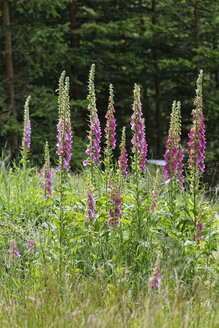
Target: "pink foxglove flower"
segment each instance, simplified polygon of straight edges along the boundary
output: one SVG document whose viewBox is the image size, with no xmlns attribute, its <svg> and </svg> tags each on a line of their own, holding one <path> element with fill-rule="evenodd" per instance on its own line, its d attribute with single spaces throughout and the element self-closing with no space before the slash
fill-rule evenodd
<svg viewBox="0 0 219 328">
<path fill-rule="evenodd" d="M 48 197 L 47 196 L 47 195 L 52 196 L 52 192 L 51 185 L 52 185 L 51 180 L 51 175 L 50 160 L 49 149 L 48 142 L 46 142 L 45 149 L 45 164 L 43 169 L 44 177 L 44 183 L 42 189 L 44 192 L 44 198 Z"/>
<path fill-rule="evenodd" d="M 25 103 L 24 110 L 24 125 L 22 141 L 22 148 L 28 150 L 30 149 L 30 145 L 31 139 L 30 140 L 31 134 L 31 124 L 29 116 L 29 104 L 31 97 L 32 96 L 28 96 Z"/>
<path fill-rule="evenodd" d="M 120 198 L 121 194 L 121 186 L 119 186 L 118 181 L 115 184 L 115 186 L 113 186 L 113 182 L 111 181 L 110 185 L 110 189 L 111 189 L 109 193 L 110 197 L 110 203 L 111 207 L 109 212 L 110 220 L 109 219 L 108 226 L 114 228 L 115 228 L 116 225 L 119 225 L 119 219 L 120 211 L 120 207 L 122 203 Z"/>
<path fill-rule="evenodd" d="M 127 128 L 123 127 L 122 134 L 122 138 L 121 143 L 119 147 L 120 147 L 120 152 L 121 152 L 120 156 L 118 160 L 119 168 L 120 172 L 126 177 L 127 177 L 127 163 L 128 159 L 127 159 L 126 142 L 126 135 L 125 131 L 126 129 Z"/>
<path fill-rule="evenodd" d="M 204 117 L 202 107 L 203 107 L 202 98 L 202 84 L 203 72 L 201 69 L 197 82 L 196 97 L 194 102 L 195 108 L 192 112 L 193 121 L 193 125 L 189 133 L 189 137 L 188 148 L 187 150 L 189 154 L 189 167 L 194 178 L 198 181 L 199 177 L 203 174 L 205 166 L 204 163 L 205 155 L 204 157 L 205 151 L 205 143 L 206 145 L 205 136 L 205 132 Z"/>
<path fill-rule="evenodd" d="M 200 243 L 201 233 L 201 232 L 203 229 L 202 219 L 200 218 L 199 222 L 197 222 L 196 227 L 197 227 L 196 240 L 197 243 Z"/>
<path fill-rule="evenodd" d="M 134 154 L 135 160 L 140 167 L 143 172 L 145 172 L 145 165 L 147 150 L 147 145 L 145 137 L 145 130 L 144 121 L 142 117 L 142 107 L 140 97 L 140 87 L 136 84 L 135 83 L 134 92 L 134 96 L 133 113 L 131 119 L 131 128 L 133 132 L 132 145 L 133 143 L 132 151 Z"/>
<path fill-rule="evenodd" d="M 35 242 L 33 240 L 29 239 L 28 244 L 30 247 L 29 251 L 32 252 L 33 250 L 33 249 Z"/>
<path fill-rule="evenodd" d="M 18 251 L 16 244 L 16 242 L 15 241 L 11 241 L 10 244 L 9 250 L 10 258 L 8 263 L 7 264 L 7 268 L 11 267 L 10 266 L 10 259 L 13 258 L 19 258 L 21 256 Z"/>
<path fill-rule="evenodd" d="M 180 146 L 181 125 L 180 102 L 173 101 L 170 125 L 166 147 L 165 157 L 164 176 L 164 181 L 167 185 L 171 182 L 177 185 L 183 191 L 183 184 L 184 180 L 183 173 L 183 149 L 181 145 Z"/>
<path fill-rule="evenodd" d="M 158 264 L 154 272 L 153 276 L 151 280 L 151 283 L 154 288 L 157 288 L 159 286 L 160 280 L 160 271 L 161 273 L 160 268 L 160 264 Z"/>
<path fill-rule="evenodd" d="M 65 71 L 61 75 L 59 82 L 59 100 L 58 98 L 59 106 L 59 120 L 57 126 L 58 132 L 57 139 L 58 137 L 57 150 L 57 154 L 59 157 L 59 161 L 58 170 L 61 170 L 61 168 L 68 170 L 70 167 L 69 163 L 71 159 L 71 148 L 72 140 L 71 121 L 70 112 L 69 89 L 69 79 L 67 76 L 65 79 Z"/>
<path fill-rule="evenodd" d="M 100 164 L 100 143 L 101 135 L 100 124 L 98 116 L 96 106 L 96 102 L 95 89 L 94 82 L 95 66 L 96 65 L 92 64 L 89 76 L 89 89 L 88 102 L 89 102 L 88 106 L 90 121 L 90 129 L 88 137 L 89 141 L 89 144 L 87 148 L 86 152 L 89 156 L 89 159 L 86 159 L 83 163 L 84 166 L 93 164 L 98 167 Z"/>
<path fill-rule="evenodd" d="M 87 200 L 86 203 L 86 215 L 85 213 L 86 218 L 89 222 L 91 219 L 94 223 L 95 221 L 94 215 L 95 207 L 95 203 L 93 191 L 93 188 L 90 182 L 90 185 L 86 193 Z"/>
<path fill-rule="evenodd" d="M 115 133 L 116 125 L 116 121 L 114 115 L 115 111 L 114 107 L 113 92 L 113 88 L 112 84 L 110 84 L 109 89 L 110 94 L 109 97 L 109 102 L 107 114 L 104 116 L 108 119 L 107 120 L 105 131 L 106 135 L 106 140 L 107 148 L 111 149 L 115 149 L 116 145 Z"/>
</svg>

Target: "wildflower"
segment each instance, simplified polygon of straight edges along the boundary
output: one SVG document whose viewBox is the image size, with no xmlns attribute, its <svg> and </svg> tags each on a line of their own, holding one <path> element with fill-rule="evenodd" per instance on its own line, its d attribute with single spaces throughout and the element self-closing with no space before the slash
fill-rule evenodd
<svg viewBox="0 0 219 328">
<path fill-rule="evenodd" d="M 100 124 L 97 112 L 96 105 L 96 100 L 95 91 L 94 80 L 95 66 L 96 65 L 92 64 L 89 76 L 89 89 L 88 102 L 89 100 L 88 108 L 90 115 L 89 114 L 90 120 L 90 129 L 88 137 L 89 141 L 89 144 L 87 148 L 86 152 L 89 156 L 89 159 L 85 160 L 83 163 L 84 166 L 88 165 L 93 163 L 94 165 L 99 166 L 100 164 L 100 139 L 101 137 Z"/>
<path fill-rule="evenodd" d="M 199 222 L 197 222 L 196 227 L 197 227 L 196 240 L 197 243 L 200 243 L 201 232 L 203 229 L 202 219 L 200 218 Z"/>
<path fill-rule="evenodd" d="M 44 198 L 48 197 L 47 196 L 47 195 L 52 196 L 51 183 L 51 175 L 50 160 L 49 149 L 48 142 L 46 142 L 45 149 L 45 164 L 43 169 L 44 173 L 44 184 L 42 188 L 42 189 L 44 192 Z"/>
<path fill-rule="evenodd" d="M 86 203 L 86 213 L 85 215 L 88 221 L 91 220 L 94 222 L 95 222 L 94 214 L 95 208 L 95 203 L 93 191 L 93 188 L 90 182 L 90 185 L 86 193 L 87 200 Z"/>
<path fill-rule="evenodd" d="M 22 141 L 22 148 L 28 150 L 30 149 L 30 144 L 31 138 L 30 140 L 31 134 L 31 124 L 29 116 L 29 104 L 31 97 L 32 96 L 28 96 L 25 103 L 24 110 L 24 125 Z"/>
<path fill-rule="evenodd" d="M 58 99 L 59 107 L 59 121 L 57 125 L 58 132 L 57 139 L 58 137 L 57 150 L 57 155 L 59 156 L 59 160 L 58 171 L 62 167 L 67 170 L 70 168 L 69 164 L 71 157 L 71 146 L 72 142 L 71 119 L 70 114 L 69 91 L 69 79 L 67 76 L 65 79 L 65 71 L 61 75 L 59 82 L 59 101 Z"/>
<path fill-rule="evenodd" d="M 122 134 L 122 138 L 120 146 L 119 145 L 121 153 L 119 159 L 118 158 L 119 169 L 126 178 L 127 176 L 127 163 L 128 159 L 127 159 L 126 142 L 126 136 L 125 132 L 126 128 L 124 127 L 123 126 Z"/>
<path fill-rule="evenodd" d="M 204 117 L 202 107 L 203 107 L 202 96 L 202 85 L 203 71 L 201 70 L 199 75 L 197 81 L 196 97 L 194 103 L 195 107 L 192 111 L 193 125 L 189 133 L 189 139 L 187 152 L 189 153 L 189 167 L 191 171 L 194 176 L 194 179 L 197 179 L 203 174 L 205 166 L 204 163 L 205 155 L 204 157 L 205 151 L 205 143 L 206 145 L 205 136 L 205 132 Z"/>
<path fill-rule="evenodd" d="M 31 251 L 29 252 L 33 251 L 33 249 L 35 242 L 33 240 L 29 239 L 28 244 L 30 247 L 29 251 Z"/>
<path fill-rule="evenodd" d="M 145 165 L 147 150 L 147 145 L 145 137 L 145 130 L 144 121 L 142 117 L 142 112 L 140 96 L 140 87 L 136 84 L 135 83 L 134 90 L 134 94 L 133 113 L 131 119 L 131 128 L 133 132 L 133 137 L 131 141 L 133 145 L 132 150 L 135 156 L 135 160 L 140 167 L 143 172 L 145 171 Z"/>
<path fill-rule="evenodd" d="M 109 102 L 107 114 L 104 116 L 108 119 L 107 120 L 105 131 L 106 135 L 106 140 L 107 148 L 115 149 L 116 145 L 115 132 L 116 125 L 116 121 L 114 115 L 115 111 L 114 107 L 113 92 L 113 88 L 112 84 L 110 84 L 109 89 L 110 94 L 109 98 Z"/>
<path fill-rule="evenodd" d="M 155 269 L 154 274 L 153 272 L 153 276 L 151 280 L 151 283 L 154 288 L 158 287 L 160 282 L 160 271 L 161 273 L 160 268 L 160 264 L 158 264 Z"/>
<path fill-rule="evenodd" d="M 16 244 L 16 242 L 15 241 L 11 241 L 10 244 L 9 250 L 10 258 L 18 258 L 21 256 L 18 251 Z M 10 260 L 9 258 L 9 262 L 7 264 L 7 268 L 11 267 L 10 266 Z"/>
<path fill-rule="evenodd" d="M 165 159 L 164 174 L 164 181 L 167 185 L 171 182 L 177 185 L 183 191 L 183 184 L 184 180 L 183 173 L 183 149 L 181 145 L 180 146 L 181 125 L 180 102 L 173 101 L 170 125 L 166 147 Z"/>
<path fill-rule="evenodd" d="M 116 225 L 119 225 L 119 223 L 120 207 L 122 203 L 120 198 L 121 194 L 121 188 L 118 183 L 118 180 L 114 188 L 113 187 L 113 182 L 111 181 L 110 185 L 110 189 L 111 189 L 109 193 L 110 197 L 111 208 L 109 212 L 110 219 L 108 223 L 108 226 L 114 228 L 115 228 Z"/>
</svg>

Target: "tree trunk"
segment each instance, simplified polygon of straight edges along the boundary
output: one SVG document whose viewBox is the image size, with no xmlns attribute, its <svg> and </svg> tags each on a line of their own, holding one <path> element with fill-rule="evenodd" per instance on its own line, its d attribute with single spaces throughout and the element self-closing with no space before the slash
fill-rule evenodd
<svg viewBox="0 0 219 328">
<path fill-rule="evenodd" d="M 157 155 L 160 156 L 161 152 L 161 141 L 160 143 L 161 137 L 161 123 L 160 102 L 160 75 L 158 63 L 157 44 L 157 40 L 156 33 L 154 36 L 152 54 L 153 52 L 154 70 L 155 68 L 154 79 L 155 99 L 155 107 L 156 127 L 156 134 L 157 132 L 156 141 L 156 147 Z M 155 25 L 157 24 L 156 0 L 152 0 L 152 24 Z"/>
<path fill-rule="evenodd" d="M 8 114 L 12 119 L 12 123 L 10 123 L 11 127 L 9 134 L 9 140 L 10 150 L 13 157 L 18 146 L 17 137 L 15 132 L 13 128 L 13 121 L 16 121 L 15 95 L 14 90 L 14 73 L 13 69 L 12 46 L 11 41 L 10 20 L 9 5 L 8 1 L 3 0 L 3 19 L 4 35 L 5 41 L 6 63 L 6 70 L 7 84 L 8 106 Z"/>
</svg>

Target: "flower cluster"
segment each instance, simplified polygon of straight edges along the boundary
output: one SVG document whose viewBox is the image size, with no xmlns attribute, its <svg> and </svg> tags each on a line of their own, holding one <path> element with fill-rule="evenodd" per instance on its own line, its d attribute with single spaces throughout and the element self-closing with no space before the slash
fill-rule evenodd
<svg viewBox="0 0 219 328">
<path fill-rule="evenodd" d="M 140 87 L 136 84 L 135 83 L 134 90 L 134 96 L 133 113 L 131 119 L 131 128 L 133 132 L 132 144 L 133 144 L 132 150 L 134 154 L 135 158 L 135 160 L 141 168 L 142 171 L 145 172 L 145 165 L 147 150 L 147 145 L 145 137 L 145 130 L 144 121 L 142 117 L 142 108 L 140 97 Z"/>
<path fill-rule="evenodd" d="M 126 134 L 125 132 L 126 128 L 124 126 L 122 132 L 122 137 L 120 147 L 119 145 L 121 153 L 119 159 L 118 158 L 119 169 L 122 174 L 126 177 L 127 177 L 127 163 L 128 159 L 127 159 L 126 142 Z"/>
<path fill-rule="evenodd" d="M 206 145 L 205 136 L 205 132 L 204 117 L 202 109 L 203 105 L 202 100 L 202 84 L 203 72 L 201 69 L 197 82 L 196 97 L 194 102 L 195 108 L 192 112 L 193 121 L 193 125 L 189 133 L 189 137 L 188 148 L 187 150 L 189 154 L 189 167 L 194 174 L 194 178 L 196 179 L 203 174 L 205 166 L 204 163 L 205 155 L 204 157 L 205 149 L 205 143 Z"/>
<path fill-rule="evenodd" d="M 143 172 L 145 172 L 145 167 L 147 152 L 147 146 L 145 132 L 145 124 L 143 119 L 143 143 L 142 154 L 141 152 L 139 160 L 142 171 Z"/>
<path fill-rule="evenodd" d="M 107 120 L 105 131 L 106 135 L 106 140 L 107 148 L 115 149 L 116 145 L 115 132 L 116 125 L 116 121 L 114 115 L 115 111 L 114 107 L 113 92 L 113 88 L 112 84 L 110 84 L 109 89 L 109 94 L 110 92 L 109 98 L 109 102 L 107 114 L 104 116 L 108 119 Z"/>
<path fill-rule="evenodd" d="M 160 282 L 160 271 L 161 273 L 160 268 L 160 264 L 157 264 L 157 265 L 154 271 L 153 276 L 151 280 L 151 283 L 154 288 L 158 287 L 158 286 Z"/>
<path fill-rule="evenodd" d="M 101 165 L 100 164 L 100 139 L 101 137 L 100 124 L 97 112 L 96 105 L 96 100 L 94 82 L 95 66 L 96 65 L 92 64 L 89 76 L 89 89 L 88 102 L 89 100 L 88 108 L 90 115 L 90 129 L 88 137 L 89 140 L 89 144 L 87 148 L 86 152 L 90 157 L 90 158 L 84 161 L 83 164 L 85 166 L 89 164 L 93 164 L 97 166 Z"/>
<path fill-rule="evenodd" d="M 49 149 L 48 142 L 46 142 L 45 149 L 45 164 L 43 168 L 44 178 L 44 183 L 42 189 L 44 192 L 44 198 L 48 197 L 47 196 L 47 195 L 52 196 L 51 181 L 51 175 L 50 160 Z"/>
<path fill-rule="evenodd" d="M 58 101 L 59 105 L 59 120 L 57 126 L 58 132 L 57 139 L 58 137 L 57 150 L 57 154 L 59 157 L 59 161 L 58 170 L 61 170 L 62 167 L 68 170 L 70 168 L 69 164 L 71 157 L 71 147 L 72 141 L 71 120 L 70 113 L 69 90 L 69 79 L 67 76 L 65 79 L 65 71 L 61 75 L 59 82 L 59 97 Z"/>
<path fill-rule="evenodd" d="M 199 222 L 197 222 L 196 226 L 197 230 L 196 237 L 196 242 L 199 243 L 200 242 L 201 232 L 203 229 L 202 219 L 200 217 Z"/>
<path fill-rule="evenodd" d="M 165 157 L 164 176 L 164 181 L 167 185 L 171 181 L 172 183 L 177 184 L 180 189 L 183 190 L 183 184 L 184 180 L 183 173 L 183 149 L 180 143 L 181 127 L 181 123 L 180 102 L 173 101 L 170 125 L 166 147 Z"/>
<path fill-rule="evenodd" d="M 30 245 L 29 251 L 32 252 L 33 250 L 33 249 L 35 242 L 29 238 L 28 243 L 29 247 Z"/>
<path fill-rule="evenodd" d="M 119 223 L 120 207 L 122 203 L 120 198 L 121 194 L 121 188 L 117 182 L 114 188 L 112 180 L 110 183 L 110 189 L 111 189 L 109 193 L 110 197 L 111 208 L 109 212 L 110 219 L 108 223 L 108 226 L 114 228 L 115 228 L 116 225 L 119 225 Z"/>
<path fill-rule="evenodd" d="M 30 149 L 30 144 L 31 138 L 30 140 L 31 132 L 31 124 L 29 116 L 29 101 L 30 103 L 31 96 L 28 96 L 25 103 L 24 110 L 24 125 L 22 141 L 22 148 L 28 150 Z"/>
<path fill-rule="evenodd" d="M 15 241 L 11 241 L 10 244 L 9 250 L 10 258 L 18 258 L 21 256 L 18 251 L 16 244 L 16 242 Z M 11 267 L 10 266 L 10 260 L 9 258 L 9 262 L 7 264 L 7 268 Z"/>
<path fill-rule="evenodd" d="M 86 211 L 85 215 L 88 221 L 91 220 L 94 222 L 95 222 L 94 214 L 95 208 L 95 203 L 93 191 L 93 190 L 91 183 L 86 193 L 87 200 L 86 203 Z"/>
</svg>

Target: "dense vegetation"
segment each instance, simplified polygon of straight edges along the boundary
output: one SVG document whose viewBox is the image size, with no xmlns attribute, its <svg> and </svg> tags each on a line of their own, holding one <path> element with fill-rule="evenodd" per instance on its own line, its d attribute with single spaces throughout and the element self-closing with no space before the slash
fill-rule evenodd
<svg viewBox="0 0 219 328">
<path fill-rule="evenodd" d="M 29 112 L 30 96 L 26 99 L 24 111 L 24 124 L 21 146 L 21 160 L 19 165 L 5 167 L 3 162 L 0 174 L 0 249 L 2 255 L 0 259 L 0 327 L 164 327 L 216 327 L 218 323 L 217 239 L 218 211 L 217 196 L 207 194 L 202 186 L 205 152 L 205 128 L 203 112 L 202 87 L 202 69 L 197 80 L 196 94 L 191 119 L 191 125 L 186 152 L 181 145 L 181 102 L 173 102 L 165 154 L 164 172 L 155 169 L 146 162 L 148 148 L 139 85 L 134 85 L 134 99 L 131 118 L 131 165 L 127 165 L 126 129 L 123 129 L 118 162 L 113 155 L 117 142 L 113 87 L 110 88 L 103 156 L 100 151 L 100 125 L 96 103 L 94 79 L 95 65 L 91 65 L 89 77 L 88 112 L 89 121 L 88 142 L 82 175 L 73 175 L 70 171 L 71 155 L 76 156 L 72 149 L 71 113 L 68 76 L 63 72 L 59 80 L 58 90 L 57 159 L 58 164 L 56 168 L 51 167 L 49 143 L 45 145 L 45 163 L 42 171 L 30 165 L 31 123 Z"/>
<path fill-rule="evenodd" d="M 141 84 L 143 110 L 147 131 L 147 139 L 149 146 L 148 158 L 158 158 L 163 159 L 171 105 L 174 98 L 182 102 L 182 129 L 183 141 L 187 137 L 190 126 L 190 118 L 195 80 L 200 67 L 204 70 L 205 120 L 206 118 L 208 148 L 206 152 L 206 161 L 218 161 L 218 110 L 219 96 L 218 87 L 219 83 L 218 30 L 218 1 L 206 0 L 187 1 L 183 0 L 137 0 L 133 1 L 119 0 L 92 0 L 83 1 L 56 0 L 50 1 L 46 0 L 4 0 L 0 9 L 0 16 L 4 23 L 0 30 L 0 129 L 1 137 L 0 146 L 4 147 L 6 142 L 17 155 L 22 133 L 23 107 L 26 96 L 31 95 L 30 113 L 33 135 L 31 146 L 32 158 L 37 165 L 43 165 L 43 147 L 47 139 L 51 146 L 51 157 L 54 164 L 56 160 L 55 135 L 57 121 L 56 108 L 56 100 L 57 76 L 65 69 L 70 79 L 71 111 L 74 137 L 73 150 L 78 155 L 72 157 L 71 164 L 72 171 L 80 167 L 84 156 L 87 125 L 85 121 L 87 104 L 87 74 L 92 63 L 96 63 L 97 77 L 96 83 L 97 101 L 101 127 L 105 126 L 105 116 L 107 108 L 108 88 L 110 83 L 114 85 L 116 114 L 119 135 L 123 126 L 127 126 L 127 141 L 130 147 L 131 135 L 128 128 L 132 101 L 132 89 L 135 82 Z M 120 150 L 116 149 L 117 157 Z"/>
</svg>

